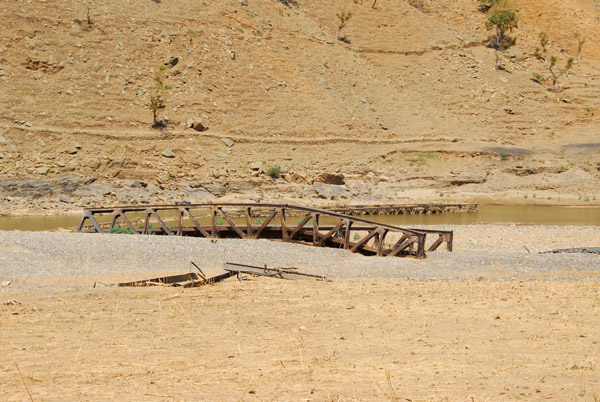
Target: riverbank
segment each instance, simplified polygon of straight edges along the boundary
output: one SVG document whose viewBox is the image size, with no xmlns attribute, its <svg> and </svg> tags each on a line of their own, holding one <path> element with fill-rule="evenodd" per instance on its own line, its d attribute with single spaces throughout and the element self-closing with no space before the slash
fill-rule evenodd
<svg viewBox="0 0 600 402">
<path fill-rule="evenodd" d="M 179 188 L 163 191 L 152 185 L 152 191 L 144 189 L 139 183 L 100 185 L 92 184 L 76 192 L 61 193 L 59 188 L 53 189 L 50 194 L 37 196 L 27 196 L 15 195 L 0 188 L 0 198 L 3 207 L 0 216 L 44 216 L 60 214 L 79 214 L 83 208 L 105 207 L 119 205 L 171 204 L 184 202 L 195 203 L 243 202 L 286 203 L 326 207 L 343 205 L 388 204 L 400 205 L 476 203 L 481 205 L 590 207 L 600 207 L 600 193 L 593 189 L 582 191 L 570 189 L 537 189 L 533 186 L 528 189 L 503 189 L 499 191 L 490 191 L 484 187 L 474 188 L 470 191 L 445 186 L 441 186 L 430 189 L 416 188 L 407 188 L 400 183 L 394 184 L 385 183 L 379 184 L 367 183 L 348 185 L 319 184 L 310 186 L 285 183 L 278 183 L 278 180 L 271 180 L 251 191 L 234 192 L 225 192 L 224 187 L 216 185 L 214 194 L 189 188 L 184 182 Z M 368 189 L 368 193 L 360 193 L 356 186 Z M 91 193 L 87 195 L 78 195 L 87 192 Z M 46 184 L 38 184 L 46 188 Z M 102 188 L 94 190 L 98 186 Z"/>
</svg>

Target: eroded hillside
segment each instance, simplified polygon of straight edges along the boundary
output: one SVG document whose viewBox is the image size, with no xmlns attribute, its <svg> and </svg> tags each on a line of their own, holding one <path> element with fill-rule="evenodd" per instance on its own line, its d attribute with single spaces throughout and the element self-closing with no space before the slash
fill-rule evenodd
<svg viewBox="0 0 600 402">
<path fill-rule="evenodd" d="M 0 94 L 0 188 L 6 209 L 26 207 L 63 208 L 86 205 L 140 202 L 200 201 L 221 197 L 252 199 L 321 198 L 359 202 L 396 201 L 437 202 L 467 200 L 502 202 L 532 202 L 531 193 L 539 194 L 535 202 L 582 204 L 600 197 L 599 58 L 600 7 L 592 1 L 516 1 L 520 16 L 516 45 L 501 56 L 501 71 L 494 71 L 495 51 L 486 46 L 485 16 L 475 0 L 412 1 L 380 0 L 373 9 L 371 1 L 301 1 L 289 7 L 276 0 L 186 1 L 30 1 L 6 1 L 0 8 Z M 581 58 L 553 93 L 532 79 L 534 73 L 550 76 L 544 64 L 533 56 L 540 31 L 550 38 L 549 50 L 562 63 L 577 55 L 578 38 L 586 38 Z M 168 61 L 166 108 L 160 115 L 168 122 L 166 129 L 151 129 L 152 113 L 147 109 L 155 72 Z M 342 9 L 353 14 L 342 34 L 346 42 L 335 39 Z M 186 126 L 189 119 L 200 120 L 210 128 L 201 133 Z M 271 166 L 282 166 L 282 177 L 273 180 L 264 173 Z M 227 146 L 221 139 L 233 139 L 234 146 Z"/>
</svg>

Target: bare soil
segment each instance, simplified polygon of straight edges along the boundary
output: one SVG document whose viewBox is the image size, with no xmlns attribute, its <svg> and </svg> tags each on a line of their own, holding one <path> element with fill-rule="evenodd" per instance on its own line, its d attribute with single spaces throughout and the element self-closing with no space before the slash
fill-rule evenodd
<svg viewBox="0 0 600 402">
<path fill-rule="evenodd" d="M 0 72 L 2 91 L 0 98 L 0 188 L 4 212 L 77 209 L 86 205 L 226 199 L 367 202 L 441 202 L 439 194 L 451 195 L 451 201 L 600 205 L 599 113 L 600 7 L 592 0 L 547 1 L 516 1 L 520 16 L 516 46 L 501 56 L 502 71 L 494 71 L 494 51 L 484 44 L 490 34 L 476 0 L 403 2 L 379 1 L 375 10 L 368 1 L 300 2 L 292 8 L 273 0 L 201 2 L 175 1 L 159 2 L 105 1 L 88 5 L 81 2 L 66 0 L 58 2 L 8 2 L 1 7 Z M 550 37 L 549 53 L 558 56 L 559 66 L 577 55 L 577 36 L 586 38 L 580 62 L 560 80 L 556 93 L 532 80 L 534 72 L 549 78 L 549 71 L 533 54 L 541 31 Z M 161 117 L 167 125 L 163 130 L 151 129 L 152 114 L 147 108 L 156 70 L 176 56 L 179 62 L 164 71 L 169 85 Z M 347 195 L 322 194 L 313 187 L 325 173 L 341 173 Z M 344 8 L 354 14 L 342 33 L 349 43 L 336 40 L 337 14 Z M 210 129 L 201 133 L 186 126 L 189 119 L 202 120 Z M 273 180 L 264 173 L 271 166 L 282 166 L 282 177 Z M 223 137 L 234 140 L 232 148 L 222 143 Z M 170 150 L 175 157 L 161 156 Z"/>
</svg>

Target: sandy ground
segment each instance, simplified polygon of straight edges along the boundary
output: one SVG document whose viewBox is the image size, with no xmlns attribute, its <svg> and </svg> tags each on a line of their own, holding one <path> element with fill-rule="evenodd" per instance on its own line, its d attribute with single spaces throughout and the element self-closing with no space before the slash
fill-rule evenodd
<svg viewBox="0 0 600 402">
<path fill-rule="evenodd" d="M 60 292 L 18 293 L 2 296 L 20 302 L 15 305 L 0 305 L 0 333 L 2 358 L 0 365 L 0 399 L 10 401 L 120 400 L 127 401 L 209 400 L 214 401 L 356 401 L 360 400 L 441 401 L 483 401 L 520 400 L 597 401 L 600 395 L 599 352 L 600 285 L 596 282 L 585 283 L 457 281 L 451 282 L 420 282 L 365 280 L 357 282 L 328 283 L 307 281 L 283 281 L 265 278 L 246 281 L 231 280 L 209 287 L 194 289 L 95 289 Z"/>
</svg>

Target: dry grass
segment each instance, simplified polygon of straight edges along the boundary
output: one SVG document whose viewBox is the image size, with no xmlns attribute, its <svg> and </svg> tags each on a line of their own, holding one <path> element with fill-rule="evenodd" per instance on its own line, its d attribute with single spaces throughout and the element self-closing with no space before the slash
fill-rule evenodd
<svg viewBox="0 0 600 402">
<path fill-rule="evenodd" d="M 2 360 L 0 372 L 0 400 L 27 400 L 27 388 L 33 400 L 257 400 L 413 400 L 483 401 L 488 400 L 593 400 L 600 395 L 598 328 L 600 305 L 599 283 L 511 282 L 449 282 L 361 281 L 349 283 L 323 283 L 261 279 L 241 282 L 230 280 L 215 286 L 189 290 L 161 289 L 99 289 L 63 292 L 19 293 L 5 295 L 20 301 L 20 305 L 0 305 L 0 332 Z"/>
</svg>

